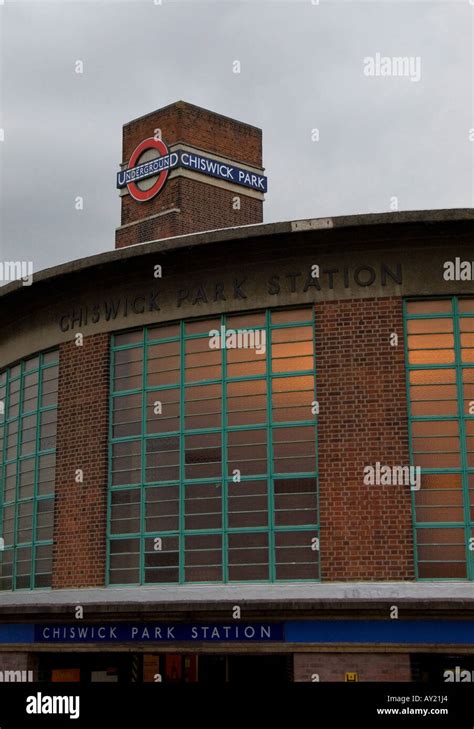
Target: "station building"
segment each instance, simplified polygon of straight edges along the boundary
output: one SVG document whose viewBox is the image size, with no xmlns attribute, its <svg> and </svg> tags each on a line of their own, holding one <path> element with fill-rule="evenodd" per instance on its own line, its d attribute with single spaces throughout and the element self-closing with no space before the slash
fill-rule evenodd
<svg viewBox="0 0 474 729">
<path fill-rule="evenodd" d="M 36 273 L 31 287 L 18 280 L 0 288 L 0 588 L 0 671 L 32 670 L 39 680 L 204 682 L 295 681 L 443 681 L 445 671 L 474 669 L 474 255 L 472 210 L 432 210 L 262 223 L 266 183 L 260 129 L 179 101 L 123 126 L 123 155 L 117 174 L 122 216 L 113 250 Z"/>
</svg>

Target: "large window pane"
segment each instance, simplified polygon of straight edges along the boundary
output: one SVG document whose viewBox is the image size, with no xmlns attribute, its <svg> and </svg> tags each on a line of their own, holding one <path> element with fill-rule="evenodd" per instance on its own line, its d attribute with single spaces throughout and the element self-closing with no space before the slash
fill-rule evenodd
<svg viewBox="0 0 474 729">
<path fill-rule="evenodd" d="M 268 534 L 264 532 L 246 533 L 231 533 L 229 536 L 229 579 L 237 581 L 262 580 L 268 580 L 269 574 L 269 553 Z"/>
<path fill-rule="evenodd" d="M 140 394 L 117 397 L 113 399 L 113 411 L 112 418 L 113 436 L 117 438 L 141 434 L 142 426 L 141 420 L 142 414 L 141 405 L 142 399 Z"/>
<path fill-rule="evenodd" d="M 180 380 L 180 342 L 169 342 L 160 344 L 150 345 L 147 352 L 147 385 L 151 387 L 179 384 Z"/>
<path fill-rule="evenodd" d="M 158 539 L 154 538 L 148 538 L 144 540 L 144 575 L 146 583 L 160 583 L 177 582 L 179 578 L 179 540 L 177 536 L 166 536 Z"/>
<path fill-rule="evenodd" d="M 228 522 L 229 528 L 238 528 L 267 527 L 268 523 L 268 482 L 266 478 L 259 480 L 247 480 L 236 482 L 230 481 L 228 485 Z"/>
<path fill-rule="evenodd" d="M 220 482 L 213 483 L 200 484 L 187 484 L 185 488 L 185 530 L 197 530 L 222 529 L 222 486 Z"/>
<path fill-rule="evenodd" d="M 418 577 L 422 579 L 474 579 L 474 561 L 466 559 L 469 549 L 469 539 L 472 532 L 474 513 L 473 491 L 471 485 L 474 472 L 474 413 L 471 408 L 474 398 L 474 318 L 467 300 L 453 298 L 443 300 L 407 302 L 406 311 L 411 461 L 422 469 L 421 488 L 413 493 L 413 514 L 416 530 L 416 550 Z"/>
<path fill-rule="evenodd" d="M 110 584 L 287 580 L 292 569 L 296 579 L 318 580 L 318 552 L 292 559 L 317 530 L 316 418 L 311 409 L 315 398 L 314 316 L 310 306 L 296 310 L 231 314 L 209 319 L 158 325 L 115 336 L 113 344 L 109 549 Z"/>
<path fill-rule="evenodd" d="M 185 577 L 186 581 L 194 582 L 209 581 L 222 581 L 222 536 L 219 534 L 210 534 L 208 535 L 190 535 L 185 537 Z"/>
<path fill-rule="evenodd" d="M 276 553 L 276 575 L 277 579 L 286 580 L 319 579 L 318 554 L 318 550 L 314 549 L 314 539 L 317 538 L 314 532 L 306 531 L 280 531 L 275 533 Z"/>
<path fill-rule="evenodd" d="M 51 586 L 54 501 L 55 459 L 57 417 L 58 371 L 58 352 L 55 350 L 29 358 L 0 373 L 0 398 L 4 404 L 4 412 L 0 422 L 0 494 L 1 506 L 0 535 L 4 541 L 4 548 L 0 553 L 0 590 L 43 588 Z"/>
<path fill-rule="evenodd" d="M 164 438 L 148 439 L 146 442 L 146 482 L 170 481 L 179 478 L 179 437 L 162 437 Z"/>
<path fill-rule="evenodd" d="M 185 430 L 217 428 L 221 427 L 222 399 L 222 384 L 212 384 L 187 387 L 185 393 Z"/>
<path fill-rule="evenodd" d="M 241 426 L 265 423 L 267 419 L 267 384 L 266 380 L 244 380 L 246 381 L 230 382 L 227 386 L 227 402 L 228 426 Z"/>
<path fill-rule="evenodd" d="M 158 537 L 162 532 L 173 531 L 177 531 L 179 527 L 179 487 L 175 485 L 166 486 L 148 487 L 146 490 L 145 513 L 145 531 L 148 533 L 155 533 Z"/>
</svg>

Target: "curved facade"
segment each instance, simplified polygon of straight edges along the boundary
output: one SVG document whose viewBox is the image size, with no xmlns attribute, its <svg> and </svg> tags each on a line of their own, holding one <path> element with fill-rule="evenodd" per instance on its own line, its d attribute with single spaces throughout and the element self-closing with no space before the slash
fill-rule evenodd
<svg viewBox="0 0 474 729">
<path fill-rule="evenodd" d="M 473 261 L 473 211 L 453 210 L 317 219 L 204 232 L 124 248 L 38 273 L 31 288 L 18 282 L 0 288 L 0 400 L 4 403 L 0 445 L 2 484 L 1 620 L 19 625 L 18 639 L 2 653 L 2 660 L 30 661 L 43 672 L 74 667 L 73 605 L 84 605 L 84 623 L 98 630 L 133 622 L 174 625 L 181 638 L 117 634 L 107 646 L 119 656 L 133 641 L 146 679 L 148 661 L 168 661 L 189 656 L 188 681 L 201 655 L 201 676 L 212 654 L 259 654 L 248 645 L 259 625 L 270 625 L 264 651 L 297 680 L 342 680 L 351 667 L 364 680 L 410 680 L 433 669 L 423 663 L 437 642 L 439 651 L 472 659 L 474 480 L 474 284 L 462 262 Z M 241 608 L 242 636 L 221 632 L 212 646 L 200 631 L 204 625 L 232 625 L 235 605 Z M 103 634 L 86 633 L 80 649 L 97 656 Z M 340 618 L 365 626 L 365 635 L 343 636 Z M 401 613 L 394 639 L 384 634 L 394 604 Z M 453 619 L 465 622 L 462 642 L 453 633 Z M 51 664 L 52 641 L 58 666 Z"/>
</svg>

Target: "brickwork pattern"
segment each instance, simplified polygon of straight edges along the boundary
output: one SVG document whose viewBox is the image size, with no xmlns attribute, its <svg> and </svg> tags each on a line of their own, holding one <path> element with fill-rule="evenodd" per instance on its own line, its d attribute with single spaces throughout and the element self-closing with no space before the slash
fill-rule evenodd
<svg viewBox="0 0 474 729">
<path fill-rule="evenodd" d="M 109 378 L 109 334 L 101 334 L 90 337 L 84 337 L 83 346 L 76 346 L 74 341 L 60 345 L 55 512 L 53 559 L 53 588 L 84 587 L 103 586 L 105 581 L 108 440 L 107 434 Z M 76 469 L 83 469 L 84 483 L 75 483 Z"/>
<path fill-rule="evenodd" d="M 378 462 L 389 466 L 409 464 L 409 449 L 406 398 L 402 299 L 393 298 L 326 302 L 316 306 L 316 349 L 317 389 L 320 412 L 318 420 L 318 446 L 321 540 L 321 565 L 322 579 L 328 581 L 365 580 L 414 580 L 411 503 L 410 486 L 364 485 L 364 467 Z M 390 346 L 391 333 L 398 334 L 398 347 Z"/>
<path fill-rule="evenodd" d="M 409 654 L 339 653 L 335 654 L 321 653 L 299 653 L 294 655 L 294 682 L 311 682 L 315 680 L 315 675 L 319 676 L 319 682 L 344 682 L 346 672 L 358 673 L 358 682 L 369 681 L 410 682 L 411 678 L 410 658 Z"/>
<path fill-rule="evenodd" d="M 240 209 L 236 210 L 233 203 L 237 193 L 209 184 L 179 176 L 168 180 L 162 191 L 146 204 L 135 201 L 130 194 L 121 198 L 121 226 L 144 219 L 136 225 L 116 231 L 116 249 L 147 241 L 213 229 L 261 223 L 263 219 L 263 201 L 247 196 L 243 187 L 240 196 Z M 167 146 L 179 142 L 231 160 L 259 168 L 262 163 L 262 134 L 260 129 L 184 102 L 178 102 L 126 124 L 123 129 L 123 163 L 128 164 L 131 154 L 138 144 L 145 139 L 156 135 L 158 128 Z M 150 220 L 146 219 L 160 213 L 166 213 Z M 180 212 L 170 212 L 175 208 Z"/>
</svg>

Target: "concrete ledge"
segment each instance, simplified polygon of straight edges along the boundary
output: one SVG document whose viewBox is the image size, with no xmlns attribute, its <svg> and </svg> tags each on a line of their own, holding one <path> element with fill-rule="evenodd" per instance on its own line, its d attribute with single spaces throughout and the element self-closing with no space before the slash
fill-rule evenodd
<svg viewBox="0 0 474 729">
<path fill-rule="evenodd" d="M 72 273 L 118 261 L 127 260 L 131 258 L 196 246 L 235 240 L 243 240 L 281 234 L 304 235 L 311 231 L 324 234 L 335 229 L 374 226 L 385 226 L 405 224 L 427 224 L 469 222 L 473 223 L 472 229 L 474 235 L 474 208 L 429 210 L 421 211 L 409 211 L 305 219 L 304 220 L 241 226 L 172 237 L 138 244 L 79 259 L 34 273 L 34 282 L 48 282 Z M 14 281 L 0 287 L 0 298 L 23 288 L 22 281 Z"/>
<path fill-rule="evenodd" d="M 396 600 L 405 603 L 448 605 L 459 604 L 474 608 L 474 583 L 458 582 L 409 583 L 391 582 L 356 582 L 352 583 L 313 584 L 291 583 L 279 585 L 205 585 L 146 587 L 91 588 L 56 590 L 42 590 L 0 593 L 0 613 L 6 609 L 33 607 L 37 608 L 70 606 L 75 604 L 109 606 L 114 608 L 120 605 L 152 605 L 156 607 L 168 605 L 181 605 L 188 609 L 193 605 L 197 606 L 210 603 L 219 604 L 227 602 L 265 603 L 293 608 L 297 606 L 305 607 L 323 605 L 346 607 L 355 603 L 375 606 Z"/>
</svg>

